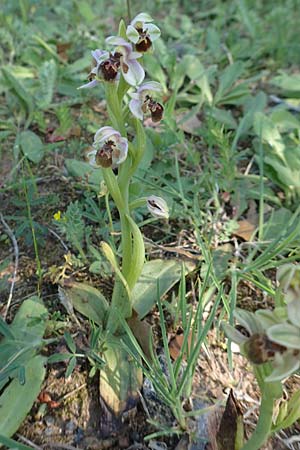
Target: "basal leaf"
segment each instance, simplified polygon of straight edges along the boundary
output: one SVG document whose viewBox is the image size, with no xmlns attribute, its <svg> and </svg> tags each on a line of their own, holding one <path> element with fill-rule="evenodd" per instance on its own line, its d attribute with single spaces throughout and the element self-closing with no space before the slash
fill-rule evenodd
<svg viewBox="0 0 300 450">
<path fill-rule="evenodd" d="M 127 352 L 120 344 L 120 339 L 114 338 L 107 342 L 107 349 L 102 356 L 106 363 L 105 367 L 100 372 L 100 395 L 105 402 L 105 403 L 114 414 L 117 417 L 125 410 L 133 407 L 138 398 L 138 391 L 140 390 L 142 383 L 142 372 L 140 368 L 138 368 L 133 358 L 130 358 Z"/>
<path fill-rule="evenodd" d="M 162 260 L 159 259 L 150 261 L 145 264 L 141 275 L 132 292 L 133 307 L 141 319 L 149 312 L 156 302 L 158 293 L 161 297 L 179 281 L 181 277 L 182 263 L 175 260 Z M 194 269 L 194 265 L 191 263 L 185 263 L 186 274 Z"/>
<path fill-rule="evenodd" d="M 80 178 L 85 181 L 89 184 L 97 186 L 97 191 L 98 193 L 100 183 L 103 179 L 101 169 L 97 169 L 93 168 L 87 163 L 73 159 L 66 159 L 65 164 L 70 175 L 76 177 Z"/>
<path fill-rule="evenodd" d="M 103 321 L 105 320 L 108 307 L 108 304 L 104 296 L 95 288 L 87 284 L 75 282 L 69 280 L 65 280 L 64 286 L 65 287 L 61 288 L 62 292 L 68 299 L 75 309 L 85 316 L 99 325 L 103 325 Z"/>
<path fill-rule="evenodd" d="M 20 133 L 19 140 L 20 145 L 24 155 L 31 161 L 37 164 L 40 162 L 44 155 L 44 146 L 40 138 L 34 132 L 27 130 L 29 131 L 24 131 Z"/>
<path fill-rule="evenodd" d="M 41 387 L 46 371 L 44 365 L 47 359 L 43 357 L 38 355 L 28 360 L 25 366 L 25 370 L 26 382 L 22 385 L 20 384 L 18 379 L 16 378 L 12 381 L 4 391 L 0 398 L 0 435 L 7 437 L 12 436 L 17 430 L 30 410 L 36 398 L 40 391 Z"/>
</svg>

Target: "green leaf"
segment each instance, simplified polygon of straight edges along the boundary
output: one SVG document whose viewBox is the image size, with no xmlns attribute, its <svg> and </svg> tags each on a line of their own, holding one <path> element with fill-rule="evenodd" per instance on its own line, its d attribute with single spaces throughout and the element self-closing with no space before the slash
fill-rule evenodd
<svg viewBox="0 0 300 450">
<path fill-rule="evenodd" d="M 13 76 L 10 70 L 3 68 L 2 71 L 5 79 L 7 83 L 11 89 L 14 94 L 15 95 L 16 95 L 27 112 L 29 116 L 31 115 L 34 109 L 34 105 L 31 99 L 32 99 L 32 95 L 28 92 L 26 90 L 23 86 L 18 80 L 18 79 Z"/>
<path fill-rule="evenodd" d="M 254 117 L 254 130 L 257 136 L 263 140 L 261 141 L 268 143 L 275 151 L 277 156 L 284 161 L 285 161 L 284 153 L 285 147 L 284 143 L 280 134 L 276 126 L 271 119 L 261 112 L 257 112 Z"/>
<path fill-rule="evenodd" d="M 67 378 L 71 375 L 75 368 L 76 364 L 77 361 L 75 356 L 73 356 L 70 360 L 65 374 L 65 378 Z"/>
<path fill-rule="evenodd" d="M 66 296 L 68 301 L 72 304 L 75 309 L 85 316 L 99 325 L 103 325 L 106 317 L 106 313 L 108 309 L 108 304 L 104 296 L 95 288 L 87 284 L 70 281 L 65 281 L 64 287 L 61 290 L 62 294 Z"/>
<path fill-rule="evenodd" d="M 89 184 L 97 186 L 97 192 L 99 191 L 99 187 L 101 182 L 103 181 L 102 170 L 93 168 L 87 163 L 73 159 L 66 159 L 65 164 L 69 174 L 72 176 L 80 178 L 85 181 Z"/>
<path fill-rule="evenodd" d="M 45 319 L 47 315 L 47 311 L 38 297 L 34 296 L 29 299 L 24 301 L 17 312 L 13 322 L 9 327 L 10 332 L 12 337 L 4 337 L 0 344 L 0 389 L 4 387 L 8 380 L 8 377 L 13 378 L 19 378 L 18 382 L 23 382 L 25 376 L 22 367 L 26 365 L 27 361 L 33 358 L 39 348 L 42 344 L 42 338 L 44 334 L 46 326 Z"/>
<path fill-rule="evenodd" d="M 138 392 L 142 385 L 142 370 L 138 368 L 133 358 L 129 357 L 128 353 L 120 344 L 120 337 L 116 338 L 111 338 L 109 342 L 106 343 L 107 349 L 102 356 L 106 364 L 100 372 L 100 377 L 99 381 L 100 387 L 100 395 L 106 404 L 116 417 L 120 415 L 124 411 L 133 405 L 139 398 Z"/>
<path fill-rule="evenodd" d="M 40 138 L 34 132 L 30 131 L 22 131 L 19 136 L 19 142 L 24 155 L 31 161 L 37 164 L 40 162 L 44 155 L 44 146 Z"/>
<path fill-rule="evenodd" d="M 37 103 L 40 109 L 47 109 L 50 105 L 52 101 L 53 96 L 56 82 L 57 70 L 57 66 L 54 60 L 52 60 L 44 62 L 41 67 L 39 73 L 40 88 L 37 94 Z"/>
<path fill-rule="evenodd" d="M 69 359 L 73 356 L 72 353 L 61 353 L 63 354 L 57 353 L 59 354 L 54 354 L 49 357 L 47 361 L 48 364 L 53 364 L 58 362 L 65 361 Z"/>
<path fill-rule="evenodd" d="M 79 1 L 77 4 L 77 5 L 79 12 L 83 18 L 87 21 L 87 23 L 93 22 L 95 18 L 95 15 L 89 4 L 85 1 Z"/>
<path fill-rule="evenodd" d="M 14 336 L 12 332 L 11 331 L 10 327 L 4 320 L 0 315 L 0 333 L 4 336 L 10 339 L 14 339 Z"/>
<path fill-rule="evenodd" d="M 300 417 L 300 392 L 298 389 L 287 402 L 285 399 L 280 407 L 280 409 L 273 431 L 274 432 L 284 429 L 293 425 Z M 283 409 L 284 414 L 280 414 Z M 277 420 L 280 418 L 282 420 Z"/>
<path fill-rule="evenodd" d="M 214 104 L 222 103 L 222 99 L 232 86 L 238 79 L 244 71 L 244 67 L 240 60 L 226 67 L 224 71 L 222 73 L 220 77 L 219 84 L 219 86 L 215 95 L 214 100 Z"/>
<path fill-rule="evenodd" d="M 72 353 L 75 353 L 76 351 L 76 346 L 69 332 L 66 331 L 64 334 L 64 338 L 66 342 L 68 347 Z"/>
<path fill-rule="evenodd" d="M 38 355 L 28 360 L 25 366 L 26 380 L 25 384 L 21 385 L 16 377 L 4 391 L 0 398 L 0 435 L 7 437 L 12 436 L 17 430 L 30 410 L 35 400 L 41 389 L 41 387 L 46 371 L 44 365 L 47 360 L 43 356 Z"/>
<path fill-rule="evenodd" d="M 273 78 L 270 83 L 277 86 L 285 91 L 291 92 L 295 92 L 300 93 L 300 74 L 297 73 L 290 75 L 286 73 L 282 72 L 281 74 Z"/>
<path fill-rule="evenodd" d="M 201 90 L 203 96 L 207 102 L 211 105 L 213 101 L 213 97 L 209 83 L 209 70 L 204 68 L 200 60 L 193 55 L 186 55 L 183 60 L 186 68 L 186 74 L 192 82 L 198 86 Z"/>
<path fill-rule="evenodd" d="M 159 296 L 161 297 L 179 281 L 181 277 L 182 263 L 175 260 L 162 260 L 159 259 L 150 261 L 145 264 L 140 278 L 133 289 L 132 294 L 133 307 L 142 319 L 152 308 L 157 301 L 158 289 L 159 286 Z M 185 263 L 186 274 L 194 269 L 194 265 L 191 263 Z"/>
<path fill-rule="evenodd" d="M 27 446 L 16 441 L 12 439 L 6 437 L 2 435 L 0 435 L 0 443 L 4 445 L 10 449 L 15 450 L 32 450 L 32 447 Z"/>
</svg>

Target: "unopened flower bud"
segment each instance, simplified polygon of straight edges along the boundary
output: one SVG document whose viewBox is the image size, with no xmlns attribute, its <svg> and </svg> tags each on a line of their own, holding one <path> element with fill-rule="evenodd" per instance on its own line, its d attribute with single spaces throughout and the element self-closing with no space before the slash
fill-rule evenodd
<svg viewBox="0 0 300 450">
<path fill-rule="evenodd" d="M 152 196 L 148 197 L 147 201 L 147 205 L 148 209 L 153 216 L 156 217 L 168 219 L 169 217 L 169 211 L 168 206 L 164 199 L 160 197 L 152 195 Z"/>
</svg>

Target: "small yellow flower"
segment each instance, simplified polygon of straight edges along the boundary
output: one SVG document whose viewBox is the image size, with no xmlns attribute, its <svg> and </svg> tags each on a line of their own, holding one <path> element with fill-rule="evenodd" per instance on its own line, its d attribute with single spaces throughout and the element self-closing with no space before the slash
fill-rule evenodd
<svg viewBox="0 0 300 450">
<path fill-rule="evenodd" d="M 56 221 L 61 221 L 61 212 L 60 210 L 56 212 L 53 216 Z"/>
</svg>

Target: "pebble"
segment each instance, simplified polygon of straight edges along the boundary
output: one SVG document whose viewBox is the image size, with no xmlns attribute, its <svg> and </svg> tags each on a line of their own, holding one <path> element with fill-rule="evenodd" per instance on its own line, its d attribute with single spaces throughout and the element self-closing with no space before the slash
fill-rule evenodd
<svg viewBox="0 0 300 450">
<path fill-rule="evenodd" d="M 47 415 L 44 417 L 44 421 L 47 426 L 48 427 L 53 426 L 55 422 L 55 418 L 53 416 Z"/>
<path fill-rule="evenodd" d="M 68 435 L 72 435 L 77 427 L 76 423 L 74 421 L 70 420 L 65 424 L 65 434 Z"/>
</svg>

